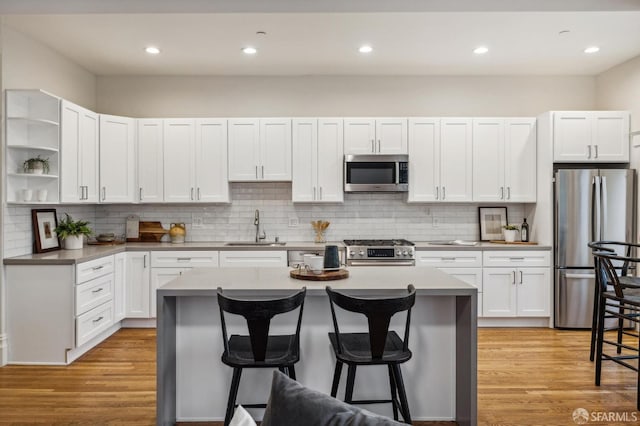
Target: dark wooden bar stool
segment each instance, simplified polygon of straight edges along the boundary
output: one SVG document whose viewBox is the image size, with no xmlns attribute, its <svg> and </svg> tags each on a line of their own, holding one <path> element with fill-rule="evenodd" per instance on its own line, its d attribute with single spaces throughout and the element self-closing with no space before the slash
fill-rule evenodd
<svg viewBox="0 0 640 426">
<path fill-rule="evenodd" d="M 331 395 L 336 397 L 343 364 L 347 364 L 348 370 L 344 402 L 358 404 L 392 403 L 394 420 L 398 420 L 398 410 L 402 415 L 404 422 L 411 424 L 411 418 L 400 365 L 413 357 L 408 347 L 411 311 L 415 301 L 415 287 L 408 285 L 408 294 L 391 298 L 359 298 L 334 291 L 331 287 L 325 287 L 329 297 L 334 329 L 334 333 L 329 333 L 329 337 L 336 359 Z M 353 400 L 353 392 L 357 365 L 387 365 L 390 387 L 391 399 L 379 400 Z M 368 332 L 356 333 L 341 333 L 337 322 L 334 304 L 347 311 L 366 315 L 368 323 Z M 404 339 L 401 339 L 395 331 L 389 331 L 390 320 L 393 315 L 407 310 Z"/>
<path fill-rule="evenodd" d="M 294 364 L 299 361 L 299 339 L 306 287 L 288 297 L 264 300 L 252 300 L 232 298 L 225 296 L 221 288 L 217 288 L 218 304 L 219 304 L 224 345 L 224 352 L 221 358 L 223 363 L 233 368 L 233 375 L 228 400 L 224 426 L 228 425 L 233 415 L 242 371 L 245 368 L 277 368 L 291 378 L 296 379 Z M 269 335 L 270 321 L 274 316 L 292 311 L 298 308 L 299 312 L 295 333 L 290 335 Z M 228 337 L 224 312 L 243 316 L 247 323 L 249 335 L 232 335 Z M 265 408 L 267 404 L 243 404 L 244 407 L 257 408 Z"/>
<path fill-rule="evenodd" d="M 632 243 L 611 241 L 595 241 L 588 244 L 594 253 L 599 252 L 614 254 L 619 253 L 624 253 L 625 260 L 621 262 L 616 262 L 618 281 L 623 288 L 636 289 L 640 289 L 640 277 L 629 276 L 629 269 L 636 265 L 631 265 L 632 251 L 640 245 Z M 600 293 L 607 290 L 608 283 L 602 280 L 602 275 L 597 273 L 598 269 L 598 258 L 594 255 L 594 267 L 596 274 L 593 304 L 593 309 L 591 333 L 590 360 L 594 362 L 597 336 L 600 300 Z M 618 317 L 616 327 L 618 335 L 617 338 L 618 343 L 622 342 L 623 335 L 630 335 L 636 338 L 636 334 L 625 330 L 624 321 Z M 617 352 L 621 354 L 621 347 L 618 347 Z M 606 315 L 605 320 L 612 318 L 614 318 Z M 605 327 L 606 330 L 611 330 Z"/>
<path fill-rule="evenodd" d="M 595 384 L 599 387 L 601 380 L 601 373 L 602 361 L 606 360 L 615 362 L 636 372 L 637 378 L 637 408 L 640 409 L 640 369 L 637 365 L 631 364 L 627 361 L 638 359 L 640 340 L 636 346 L 631 346 L 618 339 L 614 341 L 605 338 L 605 318 L 610 317 L 618 319 L 622 322 L 631 321 L 637 326 L 640 322 L 640 289 L 625 287 L 620 282 L 616 268 L 613 264 L 614 261 L 621 261 L 640 262 L 639 258 L 631 258 L 614 254 L 609 251 L 595 251 L 593 254 L 597 261 L 597 274 L 602 284 L 598 313 L 598 324 L 596 350 Z M 612 355 L 604 352 L 604 344 L 616 347 L 616 354 Z M 607 289 L 607 285 L 614 286 L 612 291 Z M 628 353 L 621 354 L 622 349 L 627 349 Z"/>
</svg>

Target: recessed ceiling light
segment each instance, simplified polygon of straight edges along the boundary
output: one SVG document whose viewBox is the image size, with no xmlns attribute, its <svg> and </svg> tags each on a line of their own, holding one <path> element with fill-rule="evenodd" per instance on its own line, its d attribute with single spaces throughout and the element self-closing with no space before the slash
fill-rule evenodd
<svg viewBox="0 0 640 426">
<path fill-rule="evenodd" d="M 485 46 L 480 46 L 476 48 L 473 51 L 474 54 L 478 54 L 479 55 L 487 53 L 490 50 Z"/>
<path fill-rule="evenodd" d="M 585 47 L 584 53 L 590 54 L 598 52 L 601 49 L 597 46 L 591 46 L 586 48 Z"/>
<path fill-rule="evenodd" d="M 154 46 L 149 46 L 145 48 L 145 52 L 149 54 L 156 55 L 160 53 L 160 49 Z"/>
<path fill-rule="evenodd" d="M 370 45 L 363 45 L 358 49 L 360 53 L 371 53 L 373 49 Z"/>
<path fill-rule="evenodd" d="M 242 50 L 244 54 L 252 55 L 257 53 L 257 49 L 253 47 L 244 47 Z"/>
</svg>

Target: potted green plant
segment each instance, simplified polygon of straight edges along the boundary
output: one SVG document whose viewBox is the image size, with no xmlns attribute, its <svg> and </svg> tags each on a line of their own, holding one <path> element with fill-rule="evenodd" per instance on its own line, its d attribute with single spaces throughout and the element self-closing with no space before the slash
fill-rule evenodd
<svg viewBox="0 0 640 426">
<path fill-rule="evenodd" d="M 39 155 L 36 157 L 27 159 L 23 164 L 23 169 L 25 173 L 36 174 L 46 174 L 49 172 L 50 168 L 49 162 L 49 158 L 43 158 Z"/>
<path fill-rule="evenodd" d="M 65 213 L 65 218 L 61 220 L 55 230 L 56 234 L 63 241 L 63 248 L 68 249 L 81 249 L 83 246 L 83 237 L 91 235 L 94 232 L 87 226 L 90 222 L 82 220 L 74 220 L 69 214 Z"/>
<path fill-rule="evenodd" d="M 518 226 L 514 225 L 510 225 L 508 224 L 504 226 L 503 227 L 503 231 L 505 242 L 514 242 L 516 239 L 519 230 Z"/>
</svg>

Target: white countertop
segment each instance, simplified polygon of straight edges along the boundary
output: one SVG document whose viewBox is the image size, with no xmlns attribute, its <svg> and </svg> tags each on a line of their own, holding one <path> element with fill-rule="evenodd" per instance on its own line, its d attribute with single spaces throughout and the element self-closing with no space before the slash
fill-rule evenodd
<svg viewBox="0 0 640 426">
<path fill-rule="evenodd" d="M 183 296 L 214 295 L 218 287 L 227 290 L 241 290 L 262 291 L 297 290 L 307 286 L 307 294 L 325 294 L 325 287 L 330 286 L 337 290 L 364 291 L 368 292 L 406 289 L 409 284 L 413 284 L 418 294 L 441 295 L 469 295 L 477 292 L 476 288 L 437 269 L 428 267 L 422 268 L 405 267 L 401 266 L 371 267 L 364 266 L 348 268 L 350 276 L 346 279 L 331 281 L 308 281 L 291 278 L 289 274 L 292 269 L 287 267 L 277 268 L 197 268 L 186 272 L 158 289 L 159 293 L 164 296 Z"/>
</svg>

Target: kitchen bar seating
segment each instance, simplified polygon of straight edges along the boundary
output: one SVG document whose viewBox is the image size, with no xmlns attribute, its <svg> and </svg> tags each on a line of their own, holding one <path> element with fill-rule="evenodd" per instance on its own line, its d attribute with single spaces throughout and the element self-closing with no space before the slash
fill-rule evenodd
<svg viewBox="0 0 640 426">
<path fill-rule="evenodd" d="M 277 368 L 295 381 L 296 376 L 294 364 L 299 361 L 300 332 L 306 287 L 287 297 L 275 299 L 254 300 L 231 298 L 224 295 L 222 289 L 218 287 L 217 292 L 218 304 L 220 309 L 221 325 L 224 347 L 224 351 L 221 358 L 223 363 L 233 368 L 233 376 L 228 399 L 224 425 L 228 425 L 234 411 L 241 375 L 243 368 Z M 290 335 L 269 335 L 270 320 L 275 316 L 289 312 L 299 308 L 299 313 L 295 333 Z M 249 336 L 241 335 L 232 335 L 228 337 L 225 312 L 245 317 L 249 332 Z M 267 404 L 243 404 L 244 407 L 265 408 Z"/>
<path fill-rule="evenodd" d="M 609 360 L 635 371 L 637 376 L 637 385 L 636 406 L 640 410 L 640 369 L 637 363 L 640 341 L 635 347 L 623 342 L 609 340 L 605 339 L 605 317 L 616 318 L 625 322 L 630 321 L 636 326 L 640 323 L 640 289 L 624 287 L 621 283 L 613 262 L 628 262 L 639 263 L 640 259 L 613 254 L 609 251 L 594 251 L 597 268 L 596 273 L 601 283 L 600 299 L 598 313 L 598 322 L 596 353 L 595 382 L 596 386 L 600 386 L 602 361 Z M 604 352 L 604 344 L 616 347 L 616 354 L 612 355 Z M 606 285 L 613 286 L 613 291 L 607 289 Z M 637 360 L 632 365 L 628 360 Z"/>
<path fill-rule="evenodd" d="M 331 395 L 336 397 L 343 364 L 347 364 L 348 370 L 345 394 L 345 403 L 366 404 L 392 403 L 394 420 L 398 420 L 398 410 L 402 415 L 404 422 L 411 424 L 411 418 L 400 365 L 412 358 L 412 354 L 408 346 L 411 310 L 415 302 L 415 288 L 410 284 L 407 289 L 408 293 L 398 297 L 384 298 L 359 298 L 334 291 L 331 287 L 327 286 L 326 291 L 329 297 L 334 330 L 329 337 L 336 359 Z M 387 365 L 391 396 L 390 400 L 353 400 L 354 383 L 357 365 Z M 368 323 L 368 333 L 340 333 L 334 304 L 346 311 L 358 313 L 365 315 Z M 395 331 L 389 331 L 390 320 L 396 313 L 407 311 L 403 340 Z"/>
</svg>

